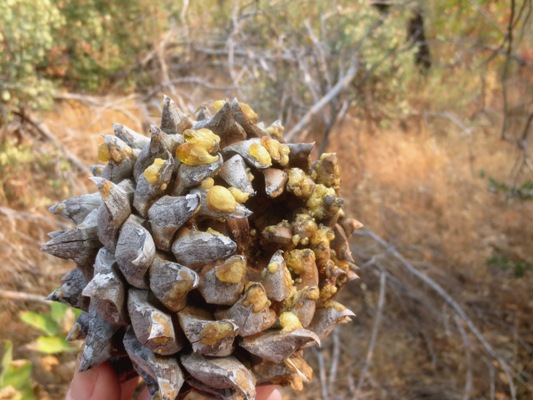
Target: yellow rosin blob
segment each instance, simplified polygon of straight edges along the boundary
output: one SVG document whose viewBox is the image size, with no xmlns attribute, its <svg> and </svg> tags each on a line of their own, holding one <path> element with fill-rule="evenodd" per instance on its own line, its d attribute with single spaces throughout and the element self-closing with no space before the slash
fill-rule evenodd
<svg viewBox="0 0 533 400">
<path fill-rule="evenodd" d="M 253 123 L 257 123 L 257 122 L 259 118 L 257 114 L 247 103 L 239 102 L 239 105 L 243 113 L 248 120 Z M 224 100 L 216 100 L 218 101 L 214 101 L 213 105 L 214 109 L 218 112 L 225 105 L 226 101 Z"/>
<path fill-rule="evenodd" d="M 161 172 L 164 167 L 166 163 L 166 160 L 160 158 L 156 158 L 152 164 L 144 170 L 144 175 L 146 179 L 150 184 L 150 185 L 155 186 L 159 181 L 161 176 Z"/>
<path fill-rule="evenodd" d="M 266 128 L 266 132 L 274 138 L 274 139 L 279 140 L 283 139 L 283 136 L 284 128 L 278 120 L 274 123 Z"/>
<path fill-rule="evenodd" d="M 258 119 L 259 119 L 257 114 L 255 112 L 249 105 L 245 103 L 239 102 L 239 105 L 243 113 L 250 122 L 255 123 L 257 123 Z"/>
<path fill-rule="evenodd" d="M 202 344 L 210 346 L 217 344 L 221 340 L 228 336 L 233 335 L 234 331 L 233 325 L 229 322 L 223 321 L 214 321 L 205 325 L 200 333 L 201 339 Z"/>
<path fill-rule="evenodd" d="M 247 288 L 245 295 L 245 300 L 243 301 L 243 305 L 246 306 L 252 305 L 253 312 L 257 313 L 262 311 L 271 305 L 270 301 L 267 297 L 264 288 L 260 285 L 254 285 Z"/>
<path fill-rule="evenodd" d="M 244 278 L 246 271 L 246 261 L 240 258 L 237 258 L 220 266 L 215 273 L 215 274 L 219 280 L 225 283 L 229 283 L 234 284 L 241 282 Z"/>
<path fill-rule="evenodd" d="M 153 322 L 149 329 L 155 331 L 157 336 L 151 339 L 153 342 L 158 344 L 163 345 L 167 343 L 172 340 L 173 334 L 173 329 L 171 325 L 169 325 L 168 321 L 157 314 L 152 315 Z"/>
<path fill-rule="evenodd" d="M 236 210 L 238 204 L 234 197 L 228 189 L 222 186 L 215 185 L 208 190 L 206 197 L 206 202 L 209 209 L 216 212 L 230 213 Z"/>
<path fill-rule="evenodd" d="M 313 193 L 314 189 L 313 182 L 308 177 L 304 171 L 298 168 L 290 168 L 288 176 L 287 189 L 293 193 L 298 197 L 307 198 Z"/>
<path fill-rule="evenodd" d="M 110 159 L 109 149 L 107 144 L 105 143 L 100 143 L 98 146 L 98 157 L 99 161 L 104 162 L 108 162 Z"/>
<path fill-rule="evenodd" d="M 250 194 L 248 193 L 246 193 L 235 187 L 229 187 L 228 189 L 233 196 L 236 200 L 238 202 L 242 204 L 244 204 L 249 198 Z"/>
<path fill-rule="evenodd" d="M 285 252 L 284 257 L 288 267 L 296 274 L 300 275 L 313 270 L 313 268 L 316 268 L 315 261 L 315 254 L 312 250 L 308 249 L 296 249 Z"/>
<path fill-rule="evenodd" d="M 130 147 L 126 145 L 122 150 L 117 146 L 113 144 L 102 143 L 98 145 L 98 159 L 102 162 L 108 162 L 112 159 L 116 164 L 120 164 L 123 160 L 132 155 L 132 151 Z"/>
<path fill-rule="evenodd" d="M 104 181 L 100 189 L 99 190 L 101 196 L 104 201 L 106 201 L 108 200 L 111 193 L 112 188 L 112 184 L 111 182 L 106 180 L 107 181 Z"/>
<path fill-rule="evenodd" d="M 209 177 L 207 177 L 200 183 L 200 187 L 206 190 L 207 190 L 213 187 L 214 186 L 214 182 L 213 178 Z"/>
<path fill-rule="evenodd" d="M 190 143 L 194 143 L 198 144 L 202 146 L 210 153 L 217 150 L 219 146 L 220 141 L 220 137 L 212 132 L 211 130 L 203 128 L 198 130 L 188 129 L 183 132 L 183 136 L 186 142 Z"/>
<path fill-rule="evenodd" d="M 225 104 L 227 102 L 224 100 L 216 100 L 218 101 L 214 101 L 213 106 L 216 112 L 220 111 Z"/>
<path fill-rule="evenodd" d="M 251 156 L 255 158 L 258 162 L 260 164 L 263 166 L 271 166 L 272 164 L 272 160 L 270 155 L 266 148 L 259 143 L 253 143 L 250 145 L 250 149 L 249 151 Z"/>
<path fill-rule="evenodd" d="M 279 267 L 279 263 L 273 262 L 272 262 L 268 264 L 267 269 L 270 274 L 272 274 L 276 273 Z"/>
<path fill-rule="evenodd" d="M 291 332 L 299 329 L 303 329 L 303 327 L 298 317 L 294 313 L 290 312 L 284 312 L 280 315 L 279 319 L 281 327 L 283 332 Z"/>
<path fill-rule="evenodd" d="M 328 199 L 336 199 L 336 194 L 334 188 L 328 188 L 321 184 L 317 184 L 313 192 L 307 201 L 306 205 L 308 209 L 311 216 L 318 219 L 322 219 L 326 217 L 328 209 L 327 203 Z M 335 204 L 332 205 L 335 206 Z"/>
<path fill-rule="evenodd" d="M 305 299 L 314 300 L 318 300 L 320 295 L 320 292 L 318 288 L 316 287 L 307 290 L 303 296 Z"/>
<path fill-rule="evenodd" d="M 283 144 L 276 140 L 265 136 L 261 138 L 261 143 L 266 149 L 271 157 L 271 159 L 277 161 L 281 166 L 285 166 L 289 163 L 289 158 L 290 148 L 285 144 Z"/>
<path fill-rule="evenodd" d="M 218 156 L 214 156 L 210 154 L 206 148 L 199 144 L 195 143 L 182 143 L 176 150 L 176 155 L 179 161 L 187 165 L 194 166 L 201 165 L 210 164 L 218 160 Z"/>
</svg>

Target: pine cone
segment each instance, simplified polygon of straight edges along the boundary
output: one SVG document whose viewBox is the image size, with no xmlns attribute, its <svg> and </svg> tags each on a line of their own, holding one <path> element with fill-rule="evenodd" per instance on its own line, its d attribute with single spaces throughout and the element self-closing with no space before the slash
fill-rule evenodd
<svg viewBox="0 0 533 400">
<path fill-rule="evenodd" d="M 333 299 L 339 288 L 356 277 L 347 238 L 361 224 L 344 216 L 339 190 L 339 170 L 335 154 L 324 154 L 311 166 L 309 159 L 313 144 L 283 144 L 283 128 L 278 121 L 265 128 L 249 106 L 236 100 L 214 102 L 215 116 L 202 109 L 195 122 L 179 110 L 169 97 L 164 97 L 161 127 L 151 126 L 151 139 L 115 123 L 114 136 L 104 135 L 104 143 L 99 146 L 99 159 L 108 164 L 91 167 L 98 192 L 65 200 L 50 209 L 78 225 L 75 229 L 49 233 L 52 239 L 42 247 L 46 253 L 76 262 L 76 268 L 63 277 L 63 285 L 48 297 L 83 310 L 67 339 L 86 339 L 80 368 L 81 372 L 108 360 L 123 381 L 139 374 L 147 383 L 152 397 L 173 400 L 191 391 L 222 399 L 255 399 L 255 385 L 275 384 L 288 385 L 299 391 L 313 373 L 302 357 L 303 348 L 319 345 L 336 325 L 350 320 L 354 314 Z"/>
</svg>

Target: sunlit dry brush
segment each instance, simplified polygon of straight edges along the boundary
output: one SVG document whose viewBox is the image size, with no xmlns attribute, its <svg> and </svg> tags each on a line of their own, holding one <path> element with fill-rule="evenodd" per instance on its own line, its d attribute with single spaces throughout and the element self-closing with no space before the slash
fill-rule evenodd
<svg viewBox="0 0 533 400">
<path fill-rule="evenodd" d="M 150 139 L 116 123 L 113 136 L 106 134 L 97 154 L 104 164 L 91 167 L 97 192 L 65 200 L 50 209 L 77 224 L 74 229 L 49 233 L 52 239 L 42 247 L 45 252 L 76 262 L 76 267 L 63 278 L 63 285 L 49 296 L 83 310 L 68 339 L 86 339 L 80 369 L 85 371 L 108 359 L 123 381 L 137 374 L 144 378 L 153 398 L 174 399 L 192 391 L 226 399 L 255 399 L 255 385 L 278 384 L 301 390 L 305 381 L 311 380 L 312 371 L 301 356 L 304 348 L 318 345 L 337 324 L 349 321 L 353 313 L 333 299 L 340 288 L 357 276 L 347 240 L 360 223 L 344 216 L 336 154 L 323 154 L 317 162 L 309 163 L 313 144 L 284 144 L 282 126 L 278 121 L 266 127 L 249 106 L 236 100 L 213 102 L 214 116 L 204 108 L 194 122 L 165 96 L 160 127 L 151 126 Z"/>
</svg>

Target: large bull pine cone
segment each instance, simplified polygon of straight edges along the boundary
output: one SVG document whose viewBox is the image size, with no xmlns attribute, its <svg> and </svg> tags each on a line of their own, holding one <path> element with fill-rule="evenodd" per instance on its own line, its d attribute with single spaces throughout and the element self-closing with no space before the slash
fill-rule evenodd
<svg viewBox="0 0 533 400">
<path fill-rule="evenodd" d="M 202 109 L 195 122 L 179 110 L 169 97 L 164 97 L 160 129 L 152 126 L 150 139 L 116 123 L 114 127 L 115 136 L 105 135 L 98 156 L 107 165 L 91 167 L 98 192 L 68 199 L 52 207 L 51 211 L 78 224 L 73 230 L 53 232 L 43 251 L 76 262 L 76 268 L 63 277 L 63 285 L 48 297 L 84 310 L 69 335 L 69 340 L 86 339 L 80 369 L 85 371 L 108 359 L 123 381 L 139 374 L 146 381 L 152 397 L 172 400 L 192 391 L 223 399 L 255 399 L 255 385 L 278 384 L 300 389 L 313 373 L 302 357 L 303 349 L 317 345 L 338 324 L 348 321 L 353 313 L 332 299 L 340 287 L 356 277 L 347 239 L 359 223 L 344 216 L 339 190 L 339 170 L 335 154 L 323 154 L 318 161 L 310 165 L 311 144 L 283 144 L 283 127 L 277 122 L 265 128 L 249 106 L 236 100 L 214 102 L 215 116 Z"/>
</svg>

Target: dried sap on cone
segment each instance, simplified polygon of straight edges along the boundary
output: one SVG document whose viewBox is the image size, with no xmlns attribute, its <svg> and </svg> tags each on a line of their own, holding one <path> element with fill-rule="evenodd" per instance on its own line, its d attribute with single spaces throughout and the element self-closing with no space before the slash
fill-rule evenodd
<svg viewBox="0 0 533 400">
<path fill-rule="evenodd" d="M 106 135 L 98 150 L 99 160 L 106 165 L 93 167 L 95 192 L 63 201 L 49 210 L 77 224 L 73 229 L 52 233 L 43 250 L 58 257 L 72 260 L 77 266 L 62 279 L 62 285 L 49 298 L 83 310 L 68 339 L 85 339 L 81 368 L 85 371 L 108 359 L 122 380 L 138 374 L 146 381 L 152 398 L 174 399 L 192 391 L 216 398 L 231 399 L 255 399 L 255 385 L 278 384 L 301 390 L 313 373 L 302 357 L 304 348 L 318 345 L 336 325 L 349 321 L 354 314 L 333 299 L 343 285 L 357 276 L 348 243 L 352 230 L 362 225 L 345 217 L 342 207 L 338 162 L 335 154 L 323 154 L 314 164 L 309 160 L 313 144 L 283 142 L 283 128 L 278 120 L 265 129 L 250 105 L 233 100 L 214 102 L 215 115 L 206 118 L 204 111 L 197 121 L 182 113 L 170 98 L 164 97 L 160 127 L 151 126 L 149 138 L 119 124 L 114 125 L 115 136 Z"/>
</svg>

